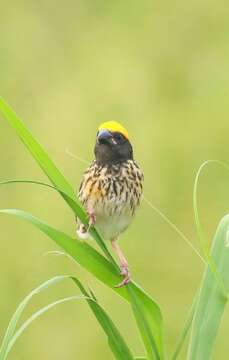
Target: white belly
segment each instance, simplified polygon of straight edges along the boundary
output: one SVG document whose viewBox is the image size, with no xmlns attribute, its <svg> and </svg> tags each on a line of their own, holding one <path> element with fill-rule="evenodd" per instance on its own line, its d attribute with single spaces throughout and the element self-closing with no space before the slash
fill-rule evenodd
<svg viewBox="0 0 229 360">
<path fill-rule="evenodd" d="M 117 238 L 121 232 L 122 233 L 128 227 L 131 221 L 131 218 L 126 216 L 127 217 L 121 216 L 114 216 L 112 217 L 105 217 L 103 218 L 97 217 L 96 226 L 99 232 L 105 240 L 111 240 Z"/>
<path fill-rule="evenodd" d="M 131 221 L 133 216 L 131 212 L 131 209 L 129 204 L 122 201 L 118 201 L 118 203 L 116 198 L 116 201 L 111 201 L 105 204 L 98 204 L 94 209 L 96 217 L 96 226 L 99 232 L 105 240 L 111 240 L 118 237 L 120 233 L 122 233 L 129 225 Z"/>
</svg>

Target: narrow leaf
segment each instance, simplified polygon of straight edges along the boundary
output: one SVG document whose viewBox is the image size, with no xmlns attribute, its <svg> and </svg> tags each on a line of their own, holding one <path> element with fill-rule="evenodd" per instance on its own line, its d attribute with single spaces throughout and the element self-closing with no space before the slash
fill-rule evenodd
<svg viewBox="0 0 229 360">
<path fill-rule="evenodd" d="M 150 319 L 147 318 L 142 310 L 142 305 L 138 297 L 135 293 L 131 288 L 132 287 L 127 286 L 131 301 L 132 308 L 137 322 L 140 333 L 146 349 L 148 357 L 149 360 L 159 360 L 163 358 L 163 355 L 162 350 L 160 354 L 159 349 L 163 349 L 163 344 L 158 345 L 157 347 L 157 343 L 161 341 L 162 337 L 163 336 L 156 331 L 159 329 L 154 329 L 152 328 Z"/>
<path fill-rule="evenodd" d="M 224 310 L 228 299 L 227 294 L 223 293 L 223 288 L 225 288 L 228 294 L 229 288 L 229 215 L 226 215 L 222 220 L 219 225 L 212 245 L 211 256 L 217 269 L 217 271 L 225 287 L 221 286 L 213 273 L 210 265 L 207 265 L 203 278 L 201 287 L 198 298 L 193 321 L 191 337 L 189 348 L 188 357 L 189 360 L 210 360 L 212 357 L 213 346 L 215 342 Z"/>
<path fill-rule="evenodd" d="M 96 318 L 100 324 L 106 334 L 108 338 L 108 342 L 112 352 L 117 360 L 134 360 L 130 350 L 127 345 L 116 326 L 115 326 L 113 322 L 107 314 L 94 298 L 90 298 L 90 296 L 85 289 L 82 284 L 79 280 L 73 277 L 73 280 L 79 288 L 82 293 L 85 297 L 85 299 L 88 303 Z"/>
</svg>

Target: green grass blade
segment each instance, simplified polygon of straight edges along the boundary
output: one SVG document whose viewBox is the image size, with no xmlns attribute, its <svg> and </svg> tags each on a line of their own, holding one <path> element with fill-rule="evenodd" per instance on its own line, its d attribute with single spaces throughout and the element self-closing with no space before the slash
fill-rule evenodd
<svg viewBox="0 0 229 360">
<path fill-rule="evenodd" d="M 7 329 L 0 348 L 0 360 L 4 360 L 6 357 L 7 353 L 7 349 L 11 340 L 13 336 L 18 323 L 25 308 L 33 297 L 46 289 L 52 285 L 64 280 L 65 279 L 70 277 L 68 276 L 57 276 L 47 281 L 32 291 L 30 293 L 19 305 L 17 309 L 11 319 Z"/>
<path fill-rule="evenodd" d="M 27 221 L 35 226 L 47 235 L 80 265 L 92 274 L 99 280 L 111 288 L 111 289 L 130 302 L 131 299 L 126 287 L 120 288 L 113 287 L 120 282 L 120 278 L 113 266 L 108 260 L 87 243 L 72 238 L 66 234 L 51 227 L 42 221 L 28 213 L 20 210 L 12 209 L 6 209 L 4 210 L 0 210 L 0 213 L 15 215 L 18 217 Z M 162 319 L 161 312 L 159 307 L 153 299 L 147 294 L 135 283 L 132 280 L 128 287 L 135 295 L 141 305 L 141 310 L 150 325 L 151 330 L 154 335 L 158 353 L 163 354 Z"/>
<path fill-rule="evenodd" d="M 117 360 L 134 360 L 133 356 L 125 341 L 121 335 L 119 331 L 110 318 L 101 306 L 100 306 L 93 296 L 92 299 L 85 289 L 79 280 L 73 277 L 73 280 L 79 288 L 82 293 L 85 297 L 85 299 L 93 312 L 96 318 L 100 324 L 106 334 L 108 339 L 108 343 L 112 352 Z"/>
<path fill-rule="evenodd" d="M 144 313 L 142 310 L 142 303 L 136 295 L 132 288 L 128 286 L 127 286 L 131 301 L 132 309 L 136 319 L 141 336 L 147 352 L 148 357 L 147 355 L 148 360 L 158 360 L 163 359 L 163 352 L 159 352 L 159 349 L 163 349 L 163 344 L 162 344 L 158 347 L 156 342 L 160 342 L 162 338 L 162 334 L 158 334 L 157 329 L 152 328 L 150 319 L 146 318 Z"/>
<path fill-rule="evenodd" d="M 198 298 L 193 320 L 191 338 L 189 347 L 188 358 L 190 360 L 208 360 L 212 358 L 212 354 L 213 346 L 215 342 L 221 320 L 228 298 L 223 291 L 222 288 L 217 281 L 209 265 L 208 265 L 204 274 L 201 287 Z M 229 236 L 229 215 L 226 215 L 219 224 L 213 243 L 211 252 L 211 256 L 217 268 L 218 273 L 224 283 L 227 293 L 229 290 L 229 249 L 228 244 Z"/>
</svg>

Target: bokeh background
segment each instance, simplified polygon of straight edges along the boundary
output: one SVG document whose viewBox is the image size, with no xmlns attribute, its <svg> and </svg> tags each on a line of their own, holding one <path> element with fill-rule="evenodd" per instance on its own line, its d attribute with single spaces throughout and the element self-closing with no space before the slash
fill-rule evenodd
<svg viewBox="0 0 229 360">
<path fill-rule="evenodd" d="M 193 217 L 192 194 L 195 175 L 201 163 L 209 158 L 228 161 L 229 37 L 229 8 L 226 3 L 201 0 L 183 1 L 107 1 L 99 0 L 69 1 L 43 1 L 13 0 L 1 4 L 0 19 L 0 94 L 10 103 L 72 183 L 77 188 L 86 165 L 68 156 L 66 149 L 87 161 L 92 160 L 95 134 L 100 123 L 107 120 L 118 120 L 128 128 L 135 152 L 135 156 L 145 173 L 145 196 L 162 211 L 198 246 Z M 160 304 L 163 312 L 169 352 L 173 349 L 199 283 L 203 269 L 202 263 L 182 239 L 152 210 L 143 202 L 133 225 L 122 237 L 121 244 L 129 260 L 133 276 Z M 10 317 L 20 300 L 35 286 L 54 275 L 74 273 L 93 288 L 98 298 L 111 315 L 137 354 L 142 354 L 142 346 L 127 304 L 67 259 L 60 257 L 42 256 L 48 251 L 57 249 L 51 241 L 29 225 L 2 215 L 0 221 L 0 336 L 4 331 Z M 99 360 L 112 359 L 105 337 L 86 305 L 80 302 L 63 305 L 55 309 L 32 325 L 18 342 L 11 355 L 11 359 Z M 71 212 L 56 194 L 32 185 L 9 185 L 0 188 L 1 207 L 17 207 L 29 211 L 70 234 L 74 234 L 75 223 Z M 210 165 L 204 172 L 199 184 L 199 203 L 201 218 L 210 244 L 220 218 L 229 211 L 229 174 L 217 165 Z M 0 117 L 0 178 L 46 179 L 39 168 L 4 120 Z M 56 298 L 78 292 L 69 282 L 58 286 L 37 298 L 27 313 Z M 216 347 L 214 359 L 223 360 L 227 359 L 229 316 L 226 312 Z"/>
</svg>

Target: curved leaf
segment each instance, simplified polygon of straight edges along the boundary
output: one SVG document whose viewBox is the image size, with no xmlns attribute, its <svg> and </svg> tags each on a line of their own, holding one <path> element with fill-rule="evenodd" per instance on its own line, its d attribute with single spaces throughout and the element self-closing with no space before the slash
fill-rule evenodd
<svg viewBox="0 0 229 360">
<path fill-rule="evenodd" d="M 94 296 L 91 299 L 90 296 L 85 289 L 82 284 L 77 278 L 73 277 L 73 280 L 79 288 L 82 293 L 85 297 L 85 299 L 90 307 L 94 314 L 104 331 L 107 335 L 109 345 L 113 353 L 117 360 L 134 360 L 130 350 L 124 340 L 119 331 L 110 318 L 100 305 L 99 305 Z"/>
<path fill-rule="evenodd" d="M 142 310 L 142 305 L 139 301 L 138 297 L 136 296 L 134 291 L 130 288 L 132 287 L 127 287 L 130 296 L 132 308 L 135 315 L 136 320 L 147 352 L 149 360 L 155 360 L 153 359 L 159 360 L 162 358 L 163 354 L 158 351 L 158 347 L 157 346 L 156 341 L 160 341 L 162 338 L 162 334 L 156 333 L 158 332 L 152 331 L 152 327 L 149 325 L 151 324 L 150 320 L 146 318 L 144 313 Z M 159 349 L 163 347 L 161 343 Z"/>
</svg>

